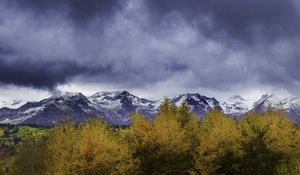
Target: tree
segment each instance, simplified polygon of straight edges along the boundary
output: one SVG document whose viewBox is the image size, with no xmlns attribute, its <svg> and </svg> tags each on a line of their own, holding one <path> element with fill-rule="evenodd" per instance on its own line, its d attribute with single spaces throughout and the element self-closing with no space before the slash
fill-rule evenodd
<svg viewBox="0 0 300 175">
<path fill-rule="evenodd" d="M 12 166 L 10 169 L 9 174 L 16 175 L 22 174 L 27 175 L 37 175 L 44 174 L 44 172 L 46 165 L 44 151 L 45 153 L 45 140 L 43 139 L 37 141 L 33 139 L 28 141 L 27 141 L 19 145 L 17 149 L 17 154 L 14 161 Z"/>
<path fill-rule="evenodd" d="M 166 100 L 161 106 L 159 115 L 158 113 L 155 118 L 154 122 L 152 123 L 144 117 L 138 114 L 134 114 L 132 126 L 128 129 L 121 132 L 123 137 L 129 145 L 134 159 L 138 162 L 138 168 L 137 172 L 141 174 L 181 174 L 193 171 L 193 164 L 190 138 L 194 134 L 191 134 L 193 125 L 192 122 L 197 123 L 193 119 L 188 109 L 179 108 L 175 105 L 170 103 Z M 190 119 L 186 119 L 187 115 Z M 187 129 L 188 125 L 191 129 Z"/>
<path fill-rule="evenodd" d="M 299 160 L 299 150 L 300 142 L 299 131 L 296 126 L 292 123 L 282 111 L 278 110 L 278 111 L 269 110 L 261 114 L 253 113 L 246 117 L 241 121 L 240 127 L 242 135 L 242 139 L 241 143 L 244 154 L 241 161 L 243 170 L 240 174 L 276 174 L 276 172 L 286 166 L 288 167 L 292 165 Z"/>
<path fill-rule="evenodd" d="M 196 168 L 200 174 L 237 174 L 239 167 L 239 158 L 241 151 L 239 141 L 241 139 L 241 135 L 238 128 L 237 122 L 234 120 L 225 116 L 220 110 L 214 109 L 208 113 L 206 117 L 201 122 L 200 130 L 198 135 L 199 143 L 194 159 L 196 163 Z"/>
<path fill-rule="evenodd" d="M 81 138 L 78 143 L 79 154 L 80 154 L 78 162 L 79 174 L 104 174 L 130 174 L 131 170 L 134 168 L 134 164 L 129 153 L 128 146 L 124 143 L 120 142 L 111 129 L 107 125 L 100 122 L 101 121 L 91 121 L 86 124 L 80 129 L 80 133 L 79 137 Z"/>
<path fill-rule="evenodd" d="M 134 164 L 131 159 L 131 155 L 128 151 L 127 145 L 119 140 L 115 133 L 105 124 L 98 120 L 94 120 L 78 126 L 77 126 L 69 122 L 55 128 L 46 140 L 42 139 L 37 141 L 26 142 L 18 147 L 18 149 L 14 163 L 11 169 L 11 174 L 19 175 L 20 174 L 57 174 L 88 175 L 101 174 L 105 175 L 116 174 L 131 174 Z"/>
<path fill-rule="evenodd" d="M 69 121 L 55 128 L 50 135 L 47 140 L 46 145 L 46 152 L 45 150 L 47 166 L 45 170 L 48 174 L 76 174 L 78 173 L 78 169 L 79 151 L 80 150 L 76 149 L 78 142 L 80 133 L 78 128 L 76 128 L 74 124 Z"/>
<path fill-rule="evenodd" d="M 49 138 L 47 144 L 47 148 L 49 159 L 49 167 L 47 171 L 51 174 L 55 173 L 64 174 L 104 174 L 129 174 L 133 165 L 130 158 L 130 154 L 128 152 L 127 146 L 118 140 L 113 132 L 109 129 L 107 125 L 98 120 L 93 120 L 79 126 L 75 126 L 72 124 L 66 124 L 61 127 L 56 128 L 53 133 Z"/>
</svg>

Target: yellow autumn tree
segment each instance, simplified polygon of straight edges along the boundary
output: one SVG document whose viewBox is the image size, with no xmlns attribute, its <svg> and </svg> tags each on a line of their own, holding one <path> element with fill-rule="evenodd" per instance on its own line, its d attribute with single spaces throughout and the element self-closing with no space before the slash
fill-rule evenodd
<svg viewBox="0 0 300 175">
<path fill-rule="evenodd" d="M 128 129 L 123 131 L 122 135 L 129 145 L 133 156 L 138 163 L 138 173 L 143 174 L 179 174 L 188 173 L 193 170 L 193 166 L 190 137 L 193 129 L 186 129 L 187 125 L 191 128 L 196 125 L 191 123 L 196 121 L 192 117 L 191 113 L 187 110 L 170 103 L 166 100 L 161 106 L 159 114 L 155 116 L 155 119 L 153 123 L 138 114 L 134 114 L 132 126 Z"/>
<path fill-rule="evenodd" d="M 118 140 L 114 132 L 105 124 L 98 120 L 93 120 L 79 126 L 75 126 L 72 124 L 66 124 L 61 127 L 56 128 L 53 133 L 49 138 L 47 142 L 47 154 L 49 157 L 48 161 L 49 165 L 47 171 L 50 174 L 77 174 L 88 175 L 101 174 L 105 175 L 112 174 L 130 174 L 130 173 L 134 166 L 127 149 L 127 145 Z"/>
<path fill-rule="evenodd" d="M 188 105 L 184 103 L 179 107 L 165 99 L 161 106 L 160 111 L 152 121 L 139 114 L 133 114 L 131 126 L 123 129 L 109 126 L 100 120 L 91 120 L 83 124 L 78 125 L 68 122 L 54 128 L 46 138 L 34 139 L 21 143 L 17 148 L 16 155 L 11 159 L 13 163 L 5 173 L 16 175 L 22 174 L 69 175 L 94 175 L 98 174 L 109 175 L 129 174 L 134 175 L 163 174 L 167 175 L 190 174 L 212 175 L 216 174 L 249 175 L 255 174 L 262 175 L 300 175 L 300 133 L 299 126 L 290 121 L 283 111 L 271 109 L 263 113 L 249 113 L 238 122 L 216 109 L 209 112 L 205 118 L 199 119 L 196 115 L 191 113 Z"/>
<path fill-rule="evenodd" d="M 118 136 L 117 132 L 99 120 L 93 120 L 81 125 L 75 125 L 69 122 L 54 128 L 52 132 L 46 140 L 27 142 L 23 143 L 18 149 L 14 163 L 10 169 L 10 174 L 16 175 L 25 174 L 49 175 L 53 174 L 74 175 L 94 175 L 99 174 L 103 175 L 124 174 L 132 174 L 135 169 L 135 164 L 131 158 L 131 154 L 126 143 L 122 142 Z"/>
<path fill-rule="evenodd" d="M 290 121 L 284 112 L 280 110 L 269 109 L 269 110 L 261 114 L 253 113 L 245 117 L 241 122 L 240 127 L 243 138 L 241 142 L 243 151 L 245 153 L 242 159 L 242 170 L 241 174 L 251 174 L 255 173 L 262 174 L 275 174 L 280 171 L 281 172 L 285 171 L 284 174 L 288 174 L 288 171 L 295 171 L 292 169 L 296 169 L 299 163 L 299 149 L 300 143 L 299 130 L 292 121 Z M 284 167 L 289 167 L 287 171 L 284 170 Z"/>
<path fill-rule="evenodd" d="M 224 115 L 220 110 L 214 109 L 207 114 L 206 118 L 202 119 L 200 129 L 198 134 L 199 144 L 195 154 L 194 159 L 196 163 L 196 168 L 200 174 L 237 174 L 239 167 L 239 157 L 241 153 L 241 150 L 239 142 L 241 138 L 241 135 L 239 131 L 237 122 L 234 120 Z"/>
<path fill-rule="evenodd" d="M 47 166 L 45 170 L 48 174 L 77 174 L 78 170 L 79 151 L 80 150 L 76 149 L 79 139 L 82 139 L 78 136 L 80 135 L 79 129 L 71 122 L 67 122 L 62 125 L 55 128 L 50 135 L 46 143 L 46 152 L 45 150 Z"/>
<path fill-rule="evenodd" d="M 78 137 L 81 138 L 77 143 L 77 147 L 79 151 L 78 168 L 79 174 L 86 174 L 84 175 L 93 174 L 130 174 L 134 168 L 134 163 L 130 157 L 129 150 L 126 144 L 121 142 L 111 128 L 101 122 L 96 120 L 97 121 L 91 121 L 84 125 L 80 129 L 80 133 Z"/>
</svg>

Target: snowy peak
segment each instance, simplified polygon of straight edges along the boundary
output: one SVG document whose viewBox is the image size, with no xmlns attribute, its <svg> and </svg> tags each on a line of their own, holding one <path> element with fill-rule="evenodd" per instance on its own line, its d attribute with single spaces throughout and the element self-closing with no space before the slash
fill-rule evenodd
<svg viewBox="0 0 300 175">
<path fill-rule="evenodd" d="M 242 97 L 238 95 L 236 95 L 229 98 L 224 102 L 221 103 L 222 108 L 226 114 L 230 114 L 235 116 L 239 116 L 245 113 L 246 112 L 248 112 L 250 108 L 249 101 Z"/>
<path fill-rule="evenodd" d="M 49 126 L 63 121 L 68 116 L 72 116 L 73 122 L 83 122 L 86 117 L 96 115 L 96 111 L 89 106 L 89 100 L 85 96 L 80 93 L 67 93 L 61 96 L 55 96 L 42 100 L 38 102 L 28 102 L 24 105 L 19 108 L 15 109 L 11 109 L 10 114 L 0 112 L 0 123 L 23 124 L 31 124 L 44 125 Z"/>
<path fill-rule="evenodd" d="M 128 104 L 132 104 L 132 99 L 137 98 L 134 96 L 126 91 L 116 91 L 112 92 L 99 92 L 89 97 L 89 100 L 94 103 L 94 106 L 101 108 L 107 108 L 112 109 L 121 108 L 123 104 L 127 103 Z"/>
<path fill-rule="evenodd" d="M 89 100 L 96 103 L 97 104 L 101 105 L 105 105 L 109 107 L 115 108 L 116 107 L 121 107 L 120 105 L 125 104 L 131 104 L 136 106 L 141 105 L 145 105 L 152 104 L 155 102 L 153 101 L 138 97 L 132 94 L 127 91 L 115 91 L 113 92 L 99 92 L 89 97 Z M 116 105 L 117 102 L 119 105 Z"/>
<path fill-rule="evenodd" d="M 110 116 L 106 119 L 111 123 L 119 125 L 126 125 L 130 124 L 130 117 L 133 112 L 138 112 L 150 118 L 153 117 L 157 110 L 155 107 L 155 102 L 153 101 L 138 97 L 132 94 L 127 91 L 117 91 L 113 92 L 100 92 L 96 93 L 88 98 L 91 102 L 91 106 L 92 106 L 99 111 L 103 112 L 105 116 Z"/>
<path fill-rule="evenodd" d="M 15 109 L 7 108 L 0 108 L 0 123 L 22 124 L 53 125 L 62 122 L 66 116 L 70 116 L 74 122 L 79 123 L 86 121 L 91 116 L 103 117 L 109 124 L 122 126 L 131 124 L 131 120 L 130 116 L 134 111 L 142 114 L 152 121 L 155 114 L 159 112 L 159 106 L 163 100 L 155 101 L 150 100 L 136 96 L 126 91 L 115 91 L 113 92 L 99 92 L 87 97 L 80 93 L 66 93 L 59 96 L 55 96 L 36 102 L 28 102 L 20 107 Z M 213 97 L 209 97 L 195 93 L 185 93 L 169 99 L 178 106 L 185 102 L 190 106 L 191 111 L 197 113 L 200 117 L 204 117 L 211 109 L 216 108 L 222 110 L 227 114 L 238 118 L 251 111 L 264 112 L 268 106 L 275 107 L 281 106 L 287 113 L 290 118 L 295 122 L 300 123 L 300 101 L 295 97 L 284 95 L 278 93 L 266 94 L 256 101 L 252 100 L 246 99 L 238 95 L 232 97 L 221 103 Z"/>
<path fill-rule="evenodd" d="M 231 97 L 226 101 L 238 101 L 238 102 L 242 101 L 246 101 L 244 98 L 239 95 L 235 95 Z"/>
<path fill-rule="evenodd" d="M 137 97 L 131 94 L 127 91 L 123 91 L 117 95 L 117 98 L 125 98 L 123 97 L 127 98 L 130 97 L 134 98 Z"/>
<path fill-rule="evenodd" d="M 214 108 L 222 109 L 218 101 L 214 98 L 207 97 L 199 94 L 197 93 L 185 93 L 187 94 L 182 94 L 175 97 L 170 100 L 170 102 L 174 103 L 178 106 L 185 102 L 190 106 L 191 110 L 191 111 L 196 113 L 200 116 L 202 117 L 209 111 Z"/>
<path fill-rule="evenodd" d="M 49 99 L 60 100 L 61 100 L 65 102 L 78 102 L 83 101 L 87 103 L 89 103 L 88 99 L 81 93 L 67 93 L 69 92 L 65 93 L 64 95 L 55 97 L 55 96 Z"/>
<path fill-rule="evenodd" d="M 272 93 L 274 94 L 264 94 L 260 99 L 255 102 L 253 106 L 253 110 L 260 112 L 264 111 L 265 110 L 269 107 L 279 107 L 284 109 L 285 110 L 289 110 L 295 108 L 299 108 L 300 102 L 298 98 L 297 97 L 289 96 L 287 97 L 280 94 L 276 94 Z"/>
<path fill-rule="evenodd" d="M 92 103 L 81 93 L 66 93 L 60 96 L 54 96 L 47 99 L 45 99 L 39 102 L 40 104 L 46 106 L 54 106 L 58 108 L 63 110 L 66 109 L 77 108 L 81 108 L 85 110 L 89 110 L 86 108 L 89 108 L 89 104 Z"/>
<path fill-rule="evenodd" d="M 89 97 L 89 98 L 94 99 L 96 99 L 101 100 L 105 98 L 109 99 L 113 99 L 117 96 L 123 92 L 121 91 L 114 91 L 112 92 L 98 92 Z"/>
</svg>

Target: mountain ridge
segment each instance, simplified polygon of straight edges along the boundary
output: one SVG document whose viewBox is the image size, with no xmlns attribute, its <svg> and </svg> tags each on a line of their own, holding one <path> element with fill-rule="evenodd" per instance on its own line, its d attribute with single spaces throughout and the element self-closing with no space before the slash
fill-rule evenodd
<svg viewBox="0 0 300 175">
<path fill-rule="evenodd" d="M 131 122 L 130 116 L 135 112 L 141 113 L 150 120 L 154 119 L 155 114 L 159 112 L 159 107 L 163 100 L 150 100 L 136 96 L 127 91 L 109 91 L 107 92 L 98 92 L 90 96 L 86 96 L 81 93 L 67 93 L 58 96 L 54 96 L 35 102 L 28 102 L 18 108 L 14 109 L 6 107 L 0 108 L 0 123 L 19 124 L 30 124 L 48 126 L 55 125 L 64 121 L 65 117 L 68 116 L 76 123 L 81 123 L 85 121 L 90 117 L 103 117 L 109 124 L 121 126 L 128 126 Z M 259 112 L 263 112 L 270 106 L 275 107 L 280 105 L 294 122 L 300 123 L 300 101 L 295 97 L 282 97 L 275 94 L 265 94 L 259 99 L 253 102 L 238 95 L 233 96 L 224 101 L 219 101 L 213 97 L 209 97 L 196 93 L 185 93 L 170 98 L 169 101 L 178 105 L 185 102 L 190 106 L 191 111 L 196 113 L 200 117 L 205 117 L 207 112 L 214 108 L 224 111 L 224 113 L 234 117 L 239 118 L 248 112 L 254 111 Z"/>
</svg>

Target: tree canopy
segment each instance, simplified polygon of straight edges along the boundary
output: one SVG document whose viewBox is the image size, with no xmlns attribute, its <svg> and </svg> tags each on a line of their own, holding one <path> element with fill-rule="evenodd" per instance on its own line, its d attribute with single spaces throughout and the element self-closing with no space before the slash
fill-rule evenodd
<svg viewBox="0 0 300 175">
<path fill-rule="evenodd" d="M 280 110 L 269 110 L 263 113 L 249 113 L 239 121 L 227 116 L 223 112 L 216 109 L 211 110 L 204 118 L 200 118 L 195 114 L 191 113 L 188 105 L 184 103 L 178 107 L 167 100 L 161 105 L 160 113 L 155 116 L 154 122 L 135 112 L 132 116 L 132 125 L 127 128 L 115 128 L 111 127 L 101 120 L 93 119 L 86 123 L 79 125 L 68 122 L 56 127 L 44 138 L 28 140 L 19 145 L 13 162 L 8 169 L 7 174 L 72 174 L 85 175 L 126 174 L 149 175 L 163 174 L 167 175 L 188 174 L 213 175 L 218 174 L 239 175 L 300 174 L 300 129 Z"/>
</svg>

